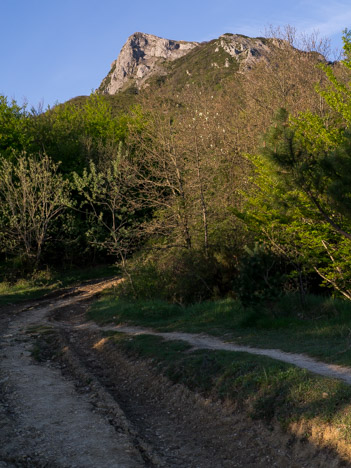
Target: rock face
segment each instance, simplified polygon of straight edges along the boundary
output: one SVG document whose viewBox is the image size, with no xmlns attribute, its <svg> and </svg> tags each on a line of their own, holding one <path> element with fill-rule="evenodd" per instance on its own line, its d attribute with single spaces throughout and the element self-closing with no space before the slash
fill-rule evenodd
<svg viewBox="0 0 351 468">
<path fill-rule="evenodd" d="M 183 56 L 200 44 L 196 42 L 190 42 L 169 40 L 148 34 L 137 32 L 130 36 L 121 50 L 120 54 L 117 59 L 111 65 L 111 70 L 99 87 L 99 91 L 108 94 L 115 94 L 131 85 L 135 86 L 138 88 L 142 87 L 148 77 L 156 74 L 161 75 L 166 73 L 162 65 L 166 62 L 173 61 Z"/>
<path fill-rule="evenodd" d="M 165 76 L 177 69 L 177 66 L 184 66 L 184 59 L 189 66 L 184 72 L 191 77 L 193 73 L 204 76 L 209 68 L 223 69 L 224 73 L 230 74 L 235 71 L 244 72 L 250 69 L 257 61 L 264 60 L 268 61 L 270 53 L 277 48 L 291 47 L 287 42 L 279 39 L 251 38 L 241 35 L 227 33 L 212 41 L 200 43 L 170 40 L 148 34 L 137 32 L 130 36 L 121 51 L 117 59 L 112 63 L 110 73 L 104 78 L 97 92 L 108 94 L 115 94 L 130 87 L 141 88 L 147 85 L 148 79 L 153 76 Z M 185 55 L 190 54 L 181 61 L 176 61 Z"/>
<path fill-rule="evenodd" d="M 245 36 L 233 34 L 224 34 L 218 38 L 218 43 L 216 50 L 217 52 L 221 48 L 240 63 L 240 71 L 244 71 L 251 68 L 258 60 L 268 60 L 268 57 L 274 47 L 278 47 L 281 48 L 288 45 L 286 41 L 276 39 L 254 38 L 250 38 Z"/>
</svg>

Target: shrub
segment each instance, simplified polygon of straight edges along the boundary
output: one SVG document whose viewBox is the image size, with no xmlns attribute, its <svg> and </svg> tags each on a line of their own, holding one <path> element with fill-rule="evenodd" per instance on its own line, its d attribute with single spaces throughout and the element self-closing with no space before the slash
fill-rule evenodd
<svg viewBox="0 0 351 468">
<path fill-rule="evenodd" d="M 284 284 L 286 280 L 284 263 L 281 258 L 270 251 L 264 246 L 256 243 L 253 249 L 246 248 L 246 254 L 242 257 L 238 267 L 238 276 L 234 284 L 234 288 L 236 293 L 242 301 L 243 305 L 248 306 L 260 303 L 273 301 L 283 294 L 284 290 Z"/>
<path fill-rule="evenodd" d="M 166 300 L 175 303 L 186 304 L 198 302 L 218 296 L 221 282 L 221 267 L 218 261 L 212 256 L 207 256 L 201 251 L 168 249 L 165 251 L 151 254 L 146 260 L 140 257 L 129 265 L 129 281 L 125 282 L 120 290 L 120 296 L 133 296 L 138 299 L 153 299 L 157 298 Z"/>
</svg>

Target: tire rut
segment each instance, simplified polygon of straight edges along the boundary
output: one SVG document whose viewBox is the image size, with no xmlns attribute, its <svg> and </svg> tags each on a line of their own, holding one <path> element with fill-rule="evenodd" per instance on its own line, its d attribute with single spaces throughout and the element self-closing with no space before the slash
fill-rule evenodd
<svg viewBox="0 0 351 468">
<path fill-rule="evenodd" d="M 123 423 L 123 413 L 115 412 L 122 422 L 120 431 L 116 431 L 106 416 L 92 406 L 93 391 L 89 390 L 78 393 L 70 376 L 63 377 L 60 368 L 52 359 L 39 363 L 32 358 L 33 347 L 37 336 L 50 338 L 52 346 L 55 335 L 54 327 L 47 321 L 47 315 L 60 306 L 78 304 L 80 300 L 87 300 L 112 282 L 108 282 L 82 287 L 76 296 L 55 299 L 50 303 L 43 303 L 33 308 L 23 309 L 8 321 L 6 332 L 2 332 L 0 371 L 1 400 L 0 409 L 0 467 L 81 468 L 140 468 L 146 466 Z M 2 319 L 2 329 L 6 322 Z"/>
</svg>

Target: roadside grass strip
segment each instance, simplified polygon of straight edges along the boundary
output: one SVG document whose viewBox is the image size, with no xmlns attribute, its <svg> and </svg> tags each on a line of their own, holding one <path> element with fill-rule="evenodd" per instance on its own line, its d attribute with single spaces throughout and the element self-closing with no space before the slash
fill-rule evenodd
<svg viewBox="0 0 351 468">
<path fill-rule="evenodd" d="M 117 332 L 104 332 L 107 342 L 116 346 L 131 358 L 148 360 L 156 370 L 166 376 L 175 384 L 182 384 L 212 400 L 220 400 L 232 405 L 234 410 L 244 410 L 251 418 L 263 420 L 273 427 L 277 422 L 285 430 L 294 433 L 318 444 L 333 446 L 344 456 L 351 456 L 351 386 L 339 380 L 319 376 L 301 368 L 263 356 L 256 356 L 241 352 L 192 349 L 190 345 L 182 341 L 166 341 L 161 337 L 149 335 L 137 335 L 133 336 Z"/>
<path fill-rule="evenodd" d="M 174 304 L 169 304 L 163 301 L 141 301 L 129 300 L 116 296 L 115 291 L 104 291 L 101 298 L 93 304 L 88 313 L 88 318 L 101 325 L 111 324 L 118 325 L 125 324 L 151 328 L 156 331 L 169 332 L 179 331 L 191 333 L 204 333 L 222 338 L 227 342 L 234 342 L 239 345 L 268 349 L 277 349 L 289 353 L 302 353 L 327 363 L 351 366 L 351 304 L 345 301 L 328 302 L 328 307 L 320 303 L 315 306 L 316 311 L 308 311 L 302 316 L 295 313 L 287 313 L 277 317 L 272 315 L 270 311 L 246 309 L 237 301 L 228 299 L 191 305 L 184 307 Z"/>
<path fill-rule="evenodd" d="M 136 359 L 148 359 L 156 370 L 167 376 L 174 384 L 179 383 L 212 399 L 229 403 L 235 409 L 242 409 L 253 419 L 261 419 L 273 427 L 277 423 L 286 431 L 319 446 L 332 447 L 347 460 L 351 460 L 351 385 L 339 379 L 322 376 L 292 364 L 261 355 L 215 349 L 197 349 L 185 341 L 176 340 L 176 332 L 199 334 L 199 344 L 204 333 L 212 336 L 214 341 L 223 340 L 225 345 L 242 345 L 267 351 L 304 354 L 307 361 L 309 356 L 324 362 L 327 369 L 337 369 L 333 364 L 351 366 L 351 305 L 344 301 L 311 298 L 311 306 L 302 314 L 285 310 L 281 315 L 273 314 L 268 310 L 246 309 L 237 301 L 229 299 L 184 306 L 169 304 L 163 301 L 140 301 L 118 297 L 118 289 L 105 290 L 99 300 L 93 303 L 86 316 L 104 328 L 107 341 Z M 173 336 L 172 341 L 146 332 L 128 334 L 128 328 L 138 327 L 147 328 Z M 106 330 L 109 326 L 125 328 L 126 333 Z"/>
</svg>

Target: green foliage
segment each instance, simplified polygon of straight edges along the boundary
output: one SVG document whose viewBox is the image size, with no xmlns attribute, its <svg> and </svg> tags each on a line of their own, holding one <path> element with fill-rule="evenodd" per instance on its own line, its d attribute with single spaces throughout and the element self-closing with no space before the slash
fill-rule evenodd
<svg viewBox="0 0 351 468">
<path fill-rule="evenodd" d="M 203 252 L 192 249 L 171 249 L 159 250 L 149 255 L 147 259 L 140 256 L 129 265 L 129 281 L 123 287 L 123 298 L 132 296 L 138 299 L 152 299 L 161 298 L 172 303 L 187 304 L 200 302 L 220 295 L 220 290 L 222 286 L 222 267 L 216 259 Z"/>
<path fill-rule="evenodd" d="M 101 96 L 93 94 L 79 105 L 73 102 L 58 105 L 42 114 L 31 119 L 30 123 L 34 141 L 31 147 L 32 151 L 44 151 L 56 162 L 61 161 L 61 170 L 66 173 L 74 171 L 81 173 L 91 160 L 96 164 L 102 164 L 107 160 L 117 151 L 119 143 L 125 139 L 128 119 L 123 115 L 114 118 L 108 101 Z"/>
<path fill-rule="evenodd" d="M 309 113 L 301 114 L 295 119 L 288 120 L 287 112 L 282 110 L 278 113 L 274 124 L 264 136 L 264 145 L 258 157 L 250 157 L 256 169 L 256 191 L 248 199 L 248 214 L 242 216 L 270 245 L 272 249 L 284 255 L 293 264 L 300 281 L 300 291 L 303 292 L 302 276 L 313 270 L 319 274 L 324 283 L 351 300 L 350 266 L 351 216 L 351 181 L 350 134 L 348 128 L 351 123 L 351 91 L 348 83 L 344 83 L 339 80 L 331 67 L 322 66 L 330 83 L 325 89 L 318 88 L 318 92 L 329 106 L 329 112 L 324 115 Z M 344 36 L 345 52 L 347 57 L 350 38 L 350 34 L 346 31 Z M 349 62 L 346 58 L 343 63 L 347 69 L 351 69 Z"/>
<path fill-rule="evenodd" d="M 113 158 L 104 165 L 100 171 L 92 161 L 89 165 L 89 169 L 84 169 L 82 176 L 74 172 L 73 176 L 75 189 L 84 197 L 80 208 L 88 207 L 88 214 L 91 218 L 90 228 L 87 234 L 88 240 L 93 244 L 105 249 L 111 254 L 122 260 L 123 264 L 133 248 L 133 244 L 136 240 L 142 216 L 138 199 L 138 194 L 134 183 L 133 172 L 128 160 L 128 155 L 120 144 L 118 151 Z"/>
<path fill-rule="evenodd" d="M 215 296 L 220 280 L 220 266 L 214 257 L 206 255 L 203 251 L 189 250 L 184 249 L 169 257 L 164 259 L 163 270 L 168 273 L 169 280 L 167 287 L 167 297 L 174 302 L 185 303 L 190 303 L 203 301 L 211 298 Z"/>
<path fill-rule="evenodd" d="M 138 103 L 139 98 L 137 90 L 134 88 L 128 88 L 127 90 L 121 91 L 118 94 L 112 95 L 105 94 L 101 95 L 100 93 L 99 97 L 105 101 L 110 108 L 113 117 L 118 119 L 122 114 L 128 113 L 131 108 Z M 78 107 L 82 108 L 86 102 L 86 101 L 90 99 L 90 96 L 77 96 L 67 101 L 67 104 L 71 104 Z"/>
<path fill-rule="evenodd" d="M 0 157 L 10 158 L 14 152 L 26 150 L 31 140 L 31 136 L 27 133 L 28 120 L 28 116 L 25 105 L 21 107 L 13 100 L 9 103 L 7 98 L 0 94 Z"/>
<path fill-rule="evenodd" d="M 100 209 L 106 193 L 105 181 L 109 178 L 109 189 L 117 172 L 109 171 L 127 134 L 127 130 L 131 119 L 122 113 L 113 114 L 109 101 L 102 96 L 93 94 L 88 98 L 56 106 L 43 112 L 27 112 L 25 106 L 19 107 L 14 100 L 10 104 L 4 96 L 0 100 L 0 155 L 3 160 L 9 160 L 9 167 L 5 161 L 0 161 L 8 173 L 13 160 L 13 173 L 10 178 L 2 181 L 2 196 L 4 201 L 8 194 L 13 193 L 12 198 L 23 189 L 20 196 L 26 199 L 26 208 L 22 207 L 22 211 L 28 211 L 29 198 L 32 197 L 30 214 L 20 214 L 20 200 L 11 204 L 7 198 L 0 211 L 0 260 L 7 269 L 31 268 L 39 259 L 55 266 L 85 264 L 91 261 L 106 260 L 106 255 L 111 253 L 111 243 L 106 242 L 113 229 L 115 210 L 109 214 L 108 205 L 98 211 L 100 217 L 98 222 L 90 199 L 82 200 L 89 190 L 84 194 L 82 190 L 73 189 L 69 210 L 57 212 L 44 227 L 45 235 L 41 234 L 29 225 L 28 217 L 31 217 L 31 224 L 36 226 L 46 224 L 38 218 L 45 218 L 45 213 L 34 207 L 34 199 L 51 190 L 43 183 L 44 177 L 48 180 L 51 169 L 55 174 L 53 181 L 57 179 L 57 194 L 64 197 L 70 193 L 68 180 L 72 180 L 74 171 L 80 178 L 91 162 L 96 174 L 109 173 L 107 179 L 96 181 L 97 186 L 93 196 L 97 199 L 96 189 L 101 190 L 100 199 Z M 135 209 L 126 200 L 130 184 L 119 177 L 119 182 L 115 181 L 115 188 L 119 183 L 120 197 L 119 217 L 124 211 L 124 219 L 128 214 L 130 224 L 134 222 Z M 38 182 L 40 175 L 36 174 L 37 180 L 28 174 L 35 169 L 31 161 L 44 161 L 47 157 L 49 170 L 42 172 L 42 181 Z M 26 150 L 22 161 L 18 160 L 18 150 Z M 126 225 L 118 231 L 121 235 L 127 231 Z M 133 117 L 133 125 L 137 127 L 138 118 Z M 21 166 L 21 175 L 15 171 Z M 23 167 L 27 160 L 30 167 Z M 27 176 L 22 175 L 27 171 Z"/>
<path fill-rule="evenodd" d="M 68 182 L 63 180 L 62 176 L 57 173 L 57 166 L 45 155 L 36 158 L 21 154 L 12 161 L 4 159 L 0 162 L 0 249 L 5 253 L 19 256 L 24 268 L 32 269 L 38 265 L 40 261 L 43 247 L 48 239 L 48 230 L 51 223 L 70 202 Z"/>
<path fill-rule="evenodd" d="M 157 264 L 151 261 L 141 262 L 134 259 L 131 265 L 128 266 L 129 275 L 129 279 L 121 285 L 118 293 L 120 297 L 128 299 L 128 298 L 132 297 L 143 300 L 167 300 L 167 288 L 171 277 L 170 272 L 161 271 Z"/>
<path fill-rule="evenodd" d="M 238 276 L 234 284 L 235 291 L 242 302 L 245 306 L 250 305 L 255 305 L 276 300 L 283 293 L 286 280 L 284 273 L 284 266 L 281 258 L 280 258 L 264 246 L 256 243 L 253 249 L 246 248 L 246 254 L 241 259 L 238 268 Z"/>
</svg>

